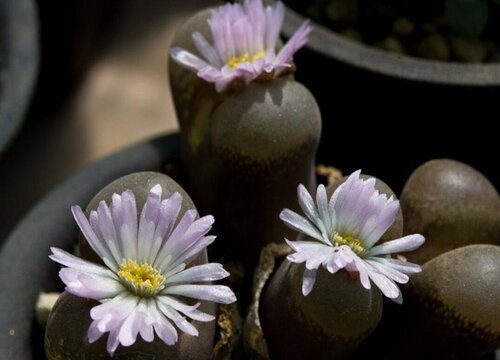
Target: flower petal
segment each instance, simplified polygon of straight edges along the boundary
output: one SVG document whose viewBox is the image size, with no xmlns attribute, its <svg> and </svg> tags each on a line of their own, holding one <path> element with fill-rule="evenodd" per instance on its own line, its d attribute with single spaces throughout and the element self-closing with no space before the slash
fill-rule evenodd
<svg viewBox="0 0 500 360">
<path fill-rule="evenodd" d="M 164 268 L 168 265 L 166 261 L 168 254 L 171 258 L 175 258 L 179 251 L 183 250 L 182 246 L 184 245 L 181 241 L 184 235 L 193 223 L 197 215 L 197 211 L 192 209 L 186 211 L 181 219 L 172 232 L 168 237 L 165 242 L 163 246 L 159 251 L 153 263 L 155 268 L 157 268 L 162 273 Z"/>
<path fill-rule="evenodd" d="M 157 305 L 160 310 L 168 319 L 172 320 L 179 329 L 185 333 L 192 336 L 198 336 L 199 332 L 190 322 L 186 320 L 186 318 L 182 316 L 173 308 L 158 300 Z"/>
<path fill-rule="evenodd" d="M 278 1 L 274 6 L 268 6 L 266 9 L 266 32 L 265 45 L 267 50 L 274 50 L 278 40 L 282 25 L 284 20 L 285 12 L 284 6 L 282 2 Z"/>
<path fill-rule="evenodd" d="M 101 276 L 105 276 L 113 279 L 117 278 L 112 271 L 100 265 L 84 260 L 73 255 L 61 249 L 51 247 L 52 255 L 49 256 L 50 259 L 62 265 L 84 272 Z"/>
<path fill-rule="evenodd" d="M 162 316 L 158 316 L 159 321 L 154 324 L 154 329 L 159 338 L 163 341 L 168 345 L 173 345 L 177 342 L 178 336 L 177 330 L 175 328 L 169 321 Z"/>
<path fill-rule="evenodd" d="M 316 196 L 316 203 L 318 208 L 318 212 L 321 219 L 321 221 L 324 225 L 326 232 L 326 237 L 330 236 L 334 233 L 335 225 L 336 221 L 335 209 L 330 207 L 329 206 L 326 189 L 324 185 L 320 184 L 317 189 Z"/>
<path fill-rule="evenodd" d="M 71 209 L 74 218 L 83 234 L 87 240 L 88 243 L 98 256 L 104 259 L 112 260 L 113 256 L 110 251 L 105 242 L 96 235 L 89 222 L 82 210 L 79 206 L 72 206 Z M 111 264 L 113 266 L 111 261 L 110 265 Z"/>
<path fill-rule="evenodd" d="M 112 198 L 112 210 L 113 218 L 119 237 L 123 253 L 121 254 L 128 259 L 137 259 L 138 225 L 138 218 L 136 201 L 134 193 L 130 190 L 126 190 L 121 195 L 114 194 Z"/>
<path fill-rule="evenodd" d="M 137 336 L 143 325 L 145 314 L 145 306 L 140 301 L 135 309 L 127 316 L 121 325 L 118 334 L 118 338 L 121 345 L 125 346 L 129 346 L 135 343 Z"/>
<path fill-rule="evenodd" d="M 160 211 L 153 238 L 153 242 L 149 250 L 148 261 L 149 264 L 153 264 L 158 255 L 159 251 L 165 243 L 173 228 L 182 206 L 182 197 L 177 191 L 168 198 L 162 201 L 160 205 Z"/>
<path fill-rule="evenodd" d="M 367 221 L 361 231 L 360 238 L 364 239 L 364 244 L 366 248 L 370 248 L 378 241 L 394 222 L 400 207 L 399 202 L 391 197 L 388 201 L 384 195 L 380 194 L 374 196 L 371 202 L 379 204 L 374 204 L 374 207 L 380 209 L 377 214 L 372 215 L 371 222 Z"/>
<path fill-rule="evenodd" d="M 215 48 L 211 45 L 208 42 L 202 34 L 198 32 L 194 32 L 192 36 L 194 44 L 197 49 L 208 62 L 211 65 L 215 67 L 222 67 L 223 63 L 218 54 Z"/>
<path fill-rule="evenodd" d="M 178 295 L 192 298 L 200 300 L 207 300 L 212 301 L 217 303 L 228 304 L 232 303 L 236 301 L 236 297 L 233 292 L 229 287 L 220 285 L 202 285 L 185 284 L 181 285 L 175 285 L 165 288 L 162 292 L 162 294 L 167 294 Z"/>
<path fill-rule="evenodd" d="M 419 234 L 412 234 L 399 239 L 394 240 L 386 242 L 372 248 L 368 252 L 368 256 L 372 256 L 389 254 L 396 253 L 405 252 L 414 250 L 421 246 L 425 242 L 425 238 Z"/>
<path fill-rule="evenodd" d="M 165 285 L 170 285 L 176 283 L 194 283 L 206 281 L 213 281 L 222 279 L 228 277 L 230 274 L 225 270 L 221 264 L 215 263 L 208 263 L 210 264 L 205 264 L 191 267 L 172 276 L 171 276 L 165 281 Z"/>
<path fill-rule="evenodd" d="M 200 252 L 204 250 L 207 246 L 214 242 L 216 236 L 204 236 L 199 239 L 175 259 L 169 263 L 167 270 L 171 269 L 178 266 L 182 263 L 188 263 L 198 256 Z"/>
<path fill-rule="evenodd" d="M 280 51 L 277 55 L 275 62 L 276 66 L 281 66 L 286 64 L 290 64 L 292 60 L 294 55 L 307 41 L 312 28 L 309 23 L 309 21 L 305 21 L 294 34 Z M 278 74 L 280 71 L 278 69 Z"/>
<path fill-rule="evenodd" d="M 156 226 L 160 212 L 162 191 L 162 186 L 158 184 L 150 189 L 148 196 L 141 212 L 138 230 L 138 236 L 139 242 L 137 252 L 137 260 L 142 263 L 147 262 L 151 248 L 153 244 Z"/>
<path fill-rule="evenodd" d="M 400 294 L 401 294 L 399 289 L 397 285 L 391 280 L 384 275 L 380 273 L 369 264 L 365 262 L 367 272 L 369 277 L 382 292 L 385 296 L 393 300 L 399 298 Z"/>
<path fill-rule="evenodd" d="M 159 297 L 159 301 L 160 301 L 170 306 L 176 310 L 184 314 L 188 317 L 195 320 L 205 322 L 211 321 L 215 319 L 213 315 L 205 313 L 196 309 L 200 306 L 199 302 L 192 306 L 187 305 L 178 300 L 173 297 L 164 295 Z"/>
<path fill-rule="evenodd" d="M 324 241 L 329 242 L 328 236 L 327 229 L 317 209 L 313 199 L 303 184 L 299 184 L 297 191 L 299 204 L 302 210 L 309 220 L 311 222 L 312 222 L 321 233 Z M 324 207 L 325 203 L 320 206 Z"/>
<path fill-rule="evenodd" d="M 323 238 L 323 237 L 316 227 L 312 224 L 306 219 L 300 215 L 289 209 L 284 209 L 280 214 L 280 219 L 289 227 L 306 235 L 316 239 L 322 242 L 326 241 Z"/>
<path fill-rule="evenodd" d="M 406 274 L 409 274 L 418 273 L 422 271 L 421 267 L 419 265 L 405 261 L 404 261 L 397 259 L 378 257 L 373 257 L 372 259 L 376 260 L 378 262 L 382 263 L 395 269 Z"/>
<path fill-rule="evenodd" d="M 100 300 L 114 297 L 125 290 L 122 284 L 118 280 L 105 276 L 93 275 L 70 268 L 62 268 L 59 273 L 61 280 L 65 283 L 67 291 L 74 295 L 86 298 Z"/>
<path fill-rule="evenodd" d="M 407 283 L 409 279 L 409 276 L 401 272 L 386 264 L 376 261 L 379 259 L 375 258 L 365 260 L 372 266 L 380 273 L 395 282 L 403 284 Z"/>
<path fill-rule="evenodd" d="M 170 55 L 175 62 L 187 69 L 196 72 L 208 66 L 208 64 L 197 56 L 183 49 L 178 47 L 170 48 Z"/>
<path fill-rule="evenodd" d="M 317 270 L 315 269 L 305 269 L 304 272 L 303 276 L 302 291 L 303 295 L 306 296 L 311 292 L 314 286 L 316 280 L 316 276 Z"/>
</svg>

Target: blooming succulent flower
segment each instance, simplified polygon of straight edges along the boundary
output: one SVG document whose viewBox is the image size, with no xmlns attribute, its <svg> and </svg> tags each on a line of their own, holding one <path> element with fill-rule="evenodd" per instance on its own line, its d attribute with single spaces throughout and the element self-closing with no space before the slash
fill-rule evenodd
<svg viewBox="0 0 500 360">
<path fill-rule="evenodd" d="M 422 271 L 420 266 L 398 259 L 391 258 L 390 254 L 414 250 L 423 244 L 425 240 L 421 234 L 414 234 L 376 245 L 380 238 L 393 223 L 399 208 L 399 201 L 378 192 L 375 188 L 375 178 L 364 180 L 360 178 L 360 171 L 356 171 L 341 185 L 336 190 L 328 201 L 325 186 L 318 185 L 315 202 L 304 186 L 298 185 L 298 200 L 305 217 L 285 208 L 279 216 L 286 225 L 313 240 L 291 241 L 285 239 L 294 252 L 286 258 L 293 263 L 305 263 L 302 288 L 303 295 L 308 295 L 314 287 L 317 269 L 322 266 L 332 274 L 342 269 L 359 276 L 362 286 L 369 290 L 372 282 L 389 298 L 402 303 L 401 293 L 396 283 L 408 283 L 409 274 Z"/>
<path fill-rule="evenodd" d="M 213 316 L 198 310 L 200 303 L 189 305 L 185 302 L 185 298 L 211 301 L 226 304 L 236 301 L 234 293 L 226 286 L 200 283 L 222 279 L 229 275 L 220 264 L 212 263 L 187 267 L 216 237 L 206 236 L 214 221 L 212 215 L 197 219 L 196 210 L 187 210 L 177 222 L 183 199 L 179 193 L 175 193 L 167 199 L 161 201 L 162 189 L 160 185 L 155 185 L 150 191 L 139 218 L 134 193 L 129 190 L 113 195 L 111 206 L 101 201 L 96 211 L 92 211 L 88 220 L 79 206 L 72 207 L 73 216 L 89 244 L 106 266 L 99 265 L 76 257 L 60 249 L 52 248 L 51 259 L 65 266 L 59 274 L 68 292 L 78 296 L 97 300 L 101 303 L 90 310 L 92 321 L 88 331 L 88 339 L 92 344 L 108 331 L 107 350 L 112 355 L 119 345 L 129 346 L 136 342 L 138 334 L 147 342 L 153 341 L 155 334 L 168 345 L 174 345 L 179 337 L 176 328 L 190 335 L 197 336 L 199 332 L 187 318 L 204 322 L 214 320 Z"/>
<path fill-rule="evenodd" d="M 286 70 L 291 68 L 293 55 L 306 43 L 311 27 L 307 21 L 303 24 L 280 51 L 276 53 L 277 44 L 284 17 L 284 5 L 278 1 L 275 5 L 264 7 L 261 0 L 245 0 L 244 4 L 227 4 L 213 11 L 208 21 L 213 41 L 212 45 L 201 33 L 196 32 L 192 35 L 194 43 L 202 58 L 179 47 L 172 48 L 170 52 L 172 58 L 181 65 L 196 72 L 200 78 L 215 84 L 217 91 L 224 91 L 235 79 L 242 79 L 246 84 L 259 77 L 277 77 Z"/>
</svg>

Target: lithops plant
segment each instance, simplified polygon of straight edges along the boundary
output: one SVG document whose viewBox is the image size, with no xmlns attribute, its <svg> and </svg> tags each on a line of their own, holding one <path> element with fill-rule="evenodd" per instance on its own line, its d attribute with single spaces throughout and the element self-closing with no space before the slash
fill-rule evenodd
<svg viewBox="0 0 500 360">
<path fill-rule="evenodd" d="M 83 253 L 85 257 L 90 254 L 97 254 L 100 264 L 70 254 L 60 249 L 52 248 L 51 259 L 64 266 L 60 272 L 61 280 L 66 284 L 66 292 L 56 304 L 49 318 L 46 331 L 46 354 L 49 359 L 93 359 L 117 358 L 124 359 L 177 357 L 191 359 L 208 359 L 212 357 L 215 328 L 216 303 L 230 304 L 236 300 L 232 291 L 226 286 L 212 285 L 211 281 L 224 278 L 229 275 L 220 264 L 207 262 L 206 248 L 216 237 L 206 235 L 214 222 L 212 215 L 200 218 L 190 199 L 177 183 L 162 174 L 150 173 L 138 173 L 121 178 L 107 186 L 91 201 L 88 216 L 77 205 L 72 208 L 73 215 L 83 234 L 85 242 L 93 251 Z"/>
<path fill-rule="evenodd" d="M 430 359 L 474 359 L 500 348 L 500 246 L 485 244 L 483 245 L 470 245 L 447 252 L 431 260 L 422 266 L 422 272 L 414 276 L 405 293 L 407 303 L 399 315 L 398 322 L 394 324 L 394 331 L 390 337 L 390 346 L 383 347 L 386 351 L 381 358 Z"/>
<path fill-rule="evenodd" d="M 414 171 L 405 185 L 401 195 L 401 205 L 405 222 L 404 233 L 420 232 L 425 236 L 426 242 L 421 248 L 407 255 L 409 260 L 421 264 L 447 251 L 470 244 L 481 243 L 500 244 L 500 198 L 494 186 L 480 173 L 468 165 L 454 160 L 441 159 L 427 162 Z"/>
<path fill-rule="evenodd" d="M 297 183 L 303 183 L 311 190 L 315 185 L 313 167 L 317 147 L 320 139 L 321 121 L 318 105 L 309 91 L 289 75 L 295 69 L 292 60 L 293 55 L 306 41 L 310 28 L 306 22 L 281 50 L 277 50 L 279 33 L 284 15 L 284 7 L 280 2 L 265 8 L 260 0 L 247 0 L 242 4 L 226 5 L 216 9 L 201 12 L 190 19 L 177 33 L 171 48 L 170 81 L 182 136 L 189 190 L 201 211 L 214 213 L 219 221 L 217 230 L 225 251 L 251 263 L 255 262 L 261 249 L 266 243 L 279 241 L 286 229 L 278 220 L 279 211 L 293 198 Z"/>
<path fill-rule="evenodd" d="M 326 269 L 318 269 L 316 284 L 309 295 L 305 297 L 301 291 L 304 267 L 284 260 L 272 279 L 261 301 L 261 319 L 270 357 L 274 359 L 351 359 L 359 343 L 375 329 L 382 314 L 382 295 L 377 289 L 366 290 L 359 281 L 353 280 L 347 272 L 338 272 L 332 275 Z"/>
<path fill-rule="evenodd" d="M 377 244 L 381 237 L 394 225 L 399 209 L 399 202 L 393 197 L 389 198 L 375 189 L 376 180 L 372 178 L 362 179 L 359 170 L 348 177 L 333 193 L 329 199 L 323 184 L 318 187 L 315 201 L 303 186 L 298 187 L 299 204 L 305 216 L 300 215 L 288 209 L 283 210 L 280 217 L 287 225 L 302 234 L 297 241 L 286 241 L 294 252 L 287 257 L 273 277 L 264 297 L 262 309 L 263 327 L 271 356 L 278 359 L 291 358 L 347 359 L 352 357 L 358 345 L 377 325 L 382 313 L 382 298 L 380 291 L 387 297 L 399 303 L 403 302 L 401 293 L 396 283 L 408 283 L 409 275 L 420 271 L 420 266 L 402 260 L 389 258 L 390 253 L 410 251 L 421 245 L 425 240 L 421 235 L 415 234 Z"/>
</svg>

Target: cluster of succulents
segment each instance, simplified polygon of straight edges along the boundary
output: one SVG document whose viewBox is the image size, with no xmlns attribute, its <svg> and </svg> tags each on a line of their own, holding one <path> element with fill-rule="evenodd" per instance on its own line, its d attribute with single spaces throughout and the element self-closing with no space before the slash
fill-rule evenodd
<svg viewBox="0 0 500 360">
<path fill-rule="evenodd" d="M 50 258 L 63 266 L 59 274 L 66 287 L 50 315 L 46 331 L 46 352 L 49 359 L 98 358 L 165 358 L 204 359 L 213 358 L 218 314 L 225 313 L 215 305 L 236 303 L 241 314 L 246 315 L 244 351 L 229 348 L 224 357 L 349 359 L 374 354 L 382 358 L 432 358 L 475 357 L 500 347 L 500 287 L 500 197 L 488 180 L 467 165 L 449 160 L 434 160 L 415 170 L 405 186 L 400 201 L 385 182 L 357 171 L 348 176 L 318 187 L 315 172 L 315 156 L 321 133 L 321 114 L 312 94 L 294 79 L 293 54 L 306 43 L 311 27 L 306 21 L 284 45 L 278 39 L 285 11 L 281 2 L 265 7 L 260 0 L 247 0 L 242 4 L 227 5 L 195 14 L 179 30 L 171 46 L 170 81 L 181 132 L 185 177 L 180 180 L 187 191 L 164 173 L 136 173 L 117 180 L 102 189 L 83 211 L 77 206 L 71 209 L 81 232 L 78 257 L 55 247 Z M 274 257 L 263 278 L 261 273 L 263 262 L 277 243 L 286 250 Z M 239 268 L 243 269 L 243 281 L 225 270 Z M 206 249 L 214 240 L 219 237 L 207 253 L 221 262 L 209 263 Z M 241 342 L 235 341 L 232 346 L 242 348 Z M 252 276 L 256 282 L 251 296 Z M 334 149 L 339 153 L 350 149 Z"/>
</svg>

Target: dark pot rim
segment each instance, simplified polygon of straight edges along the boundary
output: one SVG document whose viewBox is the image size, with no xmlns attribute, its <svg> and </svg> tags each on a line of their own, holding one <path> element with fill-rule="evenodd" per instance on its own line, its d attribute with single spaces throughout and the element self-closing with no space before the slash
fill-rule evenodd
<svg viewBox="0 0 500 360">
<path fill-rule="evenodd" d="M 0 29 L 3 33 L 0 41 L 4 42 L 0 51 L 5 52 L 4 64 L 0 64 L 0 81 L 3 88 L 0 89 L 0 154 L 7 147 L 15 133 L 19 130 L 30 101 L 38 71 L 39 55 L 38 30 L 38 21 L 37 10 L 33 0 L 7 0 L 0 2 L 0 17 L 3 23 Z"/>
<path fill-rule="evenodd" d="M 50 245 L 70 250 L 76 241 L 77 228 L 69 210 L 71 205 L 87 203 L 103 186 L 120 177 L 137 171 L 160 171 L 164 164 L 180 162 L 180 143 L 178 134 L 167 135 L 136 145 L 117 153 L 89 166 L 73 175 L 54 189 L 33 207 L 8 236 L 0 253 L 0 346 L 1 352 L 0 359 L 19 360 L 32 360 L 32 335 L 35 304 L 40 291 L 53 291 L 53 281 L 56 277 L 59 266 L 48 259 Z"/>
<path fill-rule="evenodd" d="M 340 62 L 371 72 L 409 81 L 415 81 L 445 85 L 480 87 L 481 86 L 500 86 L 500 64 L 466 64 L 455 62 L 443 62 L 427 60 L 409 56 L 396 54 L 352 41 L 317 23 L 313 23 L 314 29 L 309 37 L 309 41 L 306 46 L 311 50 Z M 306 19 L 295 11 L 287 7 L 283 30 L 284 34 L 288 39 Z"/>
</svg>

